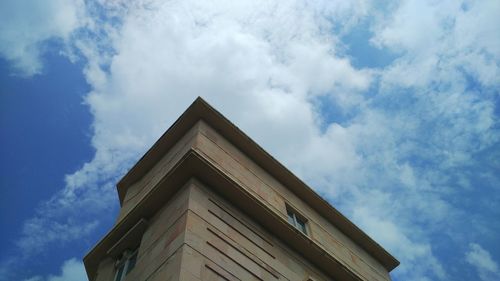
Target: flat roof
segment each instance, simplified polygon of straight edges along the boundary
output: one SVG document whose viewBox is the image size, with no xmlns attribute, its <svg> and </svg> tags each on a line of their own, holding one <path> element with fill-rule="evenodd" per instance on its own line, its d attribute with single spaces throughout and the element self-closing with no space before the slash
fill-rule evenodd
<svg viewBox="0 0 500 281">
<path fill-rule="evenodd" d="M 202 120 L 206 122 L 256 163 L 290 190 L 331 223 L 383 265 L 389 272 L 399 265 L 399 261 L 330 204 L 250 138 L 231 122 L 199 96 L 188 108 L 160 138 L 155 143 L 128 172 L 118 183 L 117 188 L 121 205 L 122 204 L 128 187 L 142 178 L 177 142 L 197 121 Z"/>
</svg>

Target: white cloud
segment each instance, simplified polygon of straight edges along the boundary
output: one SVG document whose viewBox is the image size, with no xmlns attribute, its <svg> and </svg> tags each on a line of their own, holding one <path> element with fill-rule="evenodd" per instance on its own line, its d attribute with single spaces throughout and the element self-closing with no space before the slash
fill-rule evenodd
<svg viewBox="0 0 500 281">
<path fill-rule="evenodd" d="M 122 151 L 139 151 L 153 141 L 197 95 L 202 95 L 269 147 L 291 151 L 308 143 L 311 136 L 319 133 L 315 128 L 316 117 L 311 105 L 307 100 L 317 95 L 334 94 L 348 107 L 356 103 L 348 96 L 361 100 L 359 91 L 366 89 L 370 82 L 370 74 L 364 71 L 358 71 L 351 67 L 348 61 L 337 57 L 332 42 L 334 37 L 319 32 L 323 27 L 318 27 L 313 13 L 306 9 L 297 9 L 300 4 L 291 1 L 277 6 L 264 3 L 211 5 L 207 7 L 199 3 L 189 3 L 189 13 L 183 5 L 163 4 L 156 10 L 141 10 L 125 18 L 121 35 L 113 44 L 117 54 L 111 62 L 109 79 L 98 84 L 86 100 L 94 111 L 96 134 L 93 141 L 98 154 L 112 148 Z M 283 147 L 276 135 L 293 140 L 288 147 Z M 101 69 L 87 72 L 88 77 L 100 77 Z M 262 124 L 269 126 L 270 130 L 262 130 Z M 302 133 L 298 134 L 295 128 L 301 128 Z"/>
<path fill-rule="evenodd" d="M 73 31 L 84 24 L 83 18 L 85 9 L 83 0 L 50 0 L 46 1 L 28 0 L 18 0 L 14 1 L 0 1 L 0 55 L 12 63 L 16 73 L 25 76 L 29 76 L 38 74 L 42 71 L 43 65 L 41 57 L 45 49 L 44 43 L 50 39 L 60 40 L 64 41 L 68 40 Z"/>
<path fill-rule="evenodd" d="M 371 202 L 365 206 L 357 206 L 353 214 L 353 218 L 362 225 L 364 230 L 371 234 L 373 234 L 377 241 L 390 248 L 398 254 L 398 258 L 403 262 L 398 269 L 400 276 L 405 276 L 411 280 L 417 280 L 424 277 L 436 276 L 440 280 L 447 280 L 449 277 L 441 262 L 433 255 L 431 242 L 421 239 L 417 239 L 409 234 L 412 229 L 407 229 L 403 228 L 394 221 L 377 215 L 378 212 L 372 208 L 373 205 L 382 206 L 389 206 L 393 198 L 384 198 L 382 202 L 375 203 Z M 375 201 L 380 200 L 379 196 L 385 196 L 373 191 L 370 195 Z"/>
<path fill-rule="evenodd" d="M 489 252 L 484 249 L 478 244 L 474 243 L 469 243 L 469 249 L 465 256 L 466 262 L 474 266 L 478 272 L 480 277 L 482 281 L 497 280 L 500 278 L 500 274 L 499 270 L 498 265 L 492 258 Z"/>
<path fill-rule="evenodd" d="M 36 276 L 23 280 L 26 281 L 43 281 L 43 278 L 40 276 Z"/>
<path fill-rule="evenodd" d="M 335 39 L 331 34 L 322 32 L 331 24 L 327 21 L 319 23 L 315 17 L 317 11 L 309 8 L 303 9 L 304 3 L 292 1 L 273 4 L 262 2 L 221 3 L 207 6 L 202 2 L 188 2 L 148 3 L 155 7 L 130 6 L 122 13 L 123 4 L 106 3 L 105 7 L 123 16 L 121 25 L 92 26 L 94 32 L 102 32 L 104 28 L 109 37 L 101 38 L 103 42 L 76 38 L 75 45 L 89 59 L 85 74 L 94 90 L 85 98 L 94 116 L 92 145 L 96 148 L 96 156 L 78 171 L 66 177 L 66 187 L 39 207 L 35 217 L 25 222 L 23 234 L 17 243 L 26 254 L 41 250 L 59 240 L 68 241 L 83 237 L 96 227 L 95 215 L 117 205 L 114 184 L 119 176 L 170 124 L 198 95 L 202 95 L 248 131 L 276 154 L 285 155 L 310 143 L 319 133 L 315 126 L 317 116 L 307 99 L 320 95 L 330 95 L 337 90 L 347 97 L 347 91 L 356 96 L 369 86 L 370 72 L 355 70 L 346 59 L 336 57 L 333 43 Z M 111 56 L 100 48 L 103 43 L 116 54 Z M 281 146 L 282 138 L 293 140 L 289 146 Z M 320 70 L 314 75 L 307 74 L 319 66 Z M 100 67 L 109 63 L 108 74 Z"/>
<path fill-rule="evenodd" d="M 49 220 L 50 214 L 37 215 L 38 216 L 28 220 L 24 223 L 22 237 L 17 242 L 18 247 L 27 255 L 33 255 L 42 252 L 46 248 L 47 244 L 56 242 L 59 243 L 63 243 L 87 236 L 94 231 L 97 225 L 97 221 L 86 222 L 76 221 L 69 216 L 68 219 L 61 218 L 60 215 L 53 220 Z M 56 205 L 60 209 L 61 209 L 61 205 Z"/>
<path fill-rule="evenodd" d="M 495 26 L 500 26 L 500 21 L 495 12 L 500 9 L 500 3 L 494 0 L 480 1 L 428 1 L 406 0 L 397 5 L 393 12 L 385 15 L 375 26 L 375 35 L 372 40 L 375 44 L 390 48 L 405 55 L 396 61 L 383 76 L 385 83 L 395 84 L 407 87 L 425 87 L 431 82 L 459 81 L 464 72 L 474 77 L 484 86 L 491 87 L 499 84 L 500 79 L 498 61 L 500 57 L 500 40 L 496 34 Z"/>
<path fill-rule="evenodd" d="M 60 270 L 60 275 L 50 275 L 46 277 L 36 276 L 23 280 L 26 281 L 88 281 L 87 276 L 82 262 L 72 258 L 73 259 L 66 260 L 63 264 Z"/>
</svg>

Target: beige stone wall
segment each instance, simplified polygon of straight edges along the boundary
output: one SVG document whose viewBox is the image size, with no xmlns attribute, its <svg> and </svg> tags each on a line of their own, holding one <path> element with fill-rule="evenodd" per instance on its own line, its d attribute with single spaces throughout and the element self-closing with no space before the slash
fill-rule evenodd
<svg viewBox="0 0 500 281">
<path fill-rule="evenodd" d="M 266 203 L 269 208 L 287 220 L 286 204 L 290 205 L 308 220 L 308 227 L 311 239 L 322 246 L 325 250 L 338 259 L 346 266 L 363 277 L 367 280 L 390 280 L 389 274 L 382 265 L 363 250 L 325 219 L 284 186 L 256 164 L 224 138 L 204 123 L 200 121 L 199 128 L 200 132 L 197 136 L 195 149 L 213 164 L 228 175 L 261 201 Z"/>
<path fill-rule="evenodd" d="M 171 258 L 175 261 L 183 264 L 193 259 L 185 257 L 203 257 L 213 264 L 200 264 L 196 272 L 181 270 L 180 277 L 184 274 L 199 276 L 206 273 L 211 279 L 199 279 L 204 280 L 231 279 L 224 270 L 229 267 L 237 268 L 234 263 L 252 264 L 248 268 L 238 271 L 236 277 L 246 276 L 240 280 L 272 280 L 276 279 L 303 280 L 310 274 L 317 280 L 328 280 L 285 246 L 281 241 L 271 238 L 257 225 L 253 225 L 249 219 L 239 221 L 229 214 L 236 212 L 232 207 L 221 208 L 216 202 L 222 202 L 218 199 L 200 199 L 199 193 L 212 193 L 203 188 L 193 193 L 184 213 L 176 209 L 178 218 L 172 222 L 172 212 L 166 210 L 179 203 L 169 204 L 150 222 L 150 226 L 143 238 L 137 267 L 141 278 L 128 280 L 149 280 L 160 269 L 158 257 L 164 262 Z M 148 194 L 189 149 L 194 149 L 208 161 L 262 202 L 271 210 L 286 220 L 286 203 L 308 220 L 308 235 L 311 240 L 321 246 L 345 266 L 366 280 L 391 280 L 383 266 L 275 179 L 205 123 L 200 120 L 143 178 L 128 188 L 117 222 L 123 219 L 138 202 Z M 168 253 L 158 248 L 161 243 L 167 243 L 168 238 L 158 238 L 167 226 L 181 229 L 183 223 L 187 225 L 187 231 L 184 238 L 187 244 L 179 244 L 175 250 L 171 249 Z M 188 202 L 180 199 L 187 189 L 183 188 L 176 197 L 179 202 Z M 221 253 L 221 249 L 231 249 L 231 258 Z M 99 268 L 99 275 L 106 270 Z M 150 269 L 142 269 L 147 264 Z M 197 268 L 193 265 L 185 268 Z M 245 226 L 244 221 L 250 226 Z"/>
<path fill-rule="evenodd" d="M 312 278 L 316 280 L 330 280 L 314 267 L 287 246 L 264 230 L 251 219 L 239 211 L 237 207 L 226 201 L 209 189 L 198 182 L 194 182 L 190 187 L 190 197 L 187 218 L 187 228 L 185 238 L 185 242 L 189 249 L 182 262 L 181 276 L 186 276 L 186 280 L 293 280 L 302 281 Z"/>
<path fill-rule="evenodd" d="M 126 278 L 126 281 L 181 280 L 185 281 L 208 280 L 291 280 L 303 281 L 312 278 L 319 281 L 329 279 L 284 244 L 271 235 L 229 203 L 196 180 L 192 180 L 177 193 L 174 198 L 151 219 L 149 226 L 142 237 L 136 266 Z M 108 258 L 101 262 L 96 280 L 103 281 L 114 280 L 114 261 Z"/>
<path fill-rule="evenodd" d="M 125 196 L 119 215 L 117 219 L 117 223 L 124 218 L 127 213 L 142 199 L 154 188 L 165 175 L 177 162 L 180 159 L 184 156 L 186 152 L 193 148 L 195 144 L 196 137 L 199 133 L 198 128 L 200 126 L 194 126 L 176 143 L 174 147 L 167 152 L 155 166 L 138 181 L 129 187 Z"/>
<path fill-rule="evenodd" d="M 154 217 L 149 220 L 148 228 L 143 234 L 138 251 L 138 256 L 136 266 L 126 277 L 126 281 L 134 281 L 179 280 L 180 276 L 181 260 L 185 237 L 185 233 L 189 198 L 189 188 L 182 188 Z M 115 273 L 114 262 L 109 262 L 109 258 L 100 263 L 96 281 L 112 281 Z"/>
</svg>

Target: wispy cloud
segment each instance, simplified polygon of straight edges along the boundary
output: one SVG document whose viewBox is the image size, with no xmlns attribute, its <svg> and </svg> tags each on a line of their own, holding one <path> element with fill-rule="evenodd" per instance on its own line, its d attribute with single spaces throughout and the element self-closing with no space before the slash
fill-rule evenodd
<svg viewBox="0 0 500 281">
<path fill-rule="evenodd" d="M 45 277 L 41 276 L 34 276 L 23 281 L 83 281 L 87 280 L 87 276 L 84 268 L 83 263 L 75 258 L 71 258 L 73 259 L 66 260 L 63 264 L 60 270 L 60 275 L 50 275 Z"/>
<path fill-rule="evenodd" d="M 497 280 L 500 278 L 500 274 L 499 270 L 498 265 L 491 257 L 490 253 L 484 249 L 478 244 L 474 243 L 469 243 L 469 250 L 465 256 L 467 262 L 475 267 L 478 272 L 480 277 L 482 281 Z"/>
<path fill-rule="evenodd" d="M 44 52 L 47 48 L 46 44 L 48 40 L 68 41 L 74 31 L 85 24 L 85 20 L 84 12 L 86 11 L 83 0 L 50 0 L 41 2 L 34 0 L 20 0 L 18 1 L 2 1 L 0 4 L 0 54 L 5 58 L 11 62 L 14 69 L 14 74 L 28 77 L 40 73 L 43 67 L 42 57 Z"/>
</svg>

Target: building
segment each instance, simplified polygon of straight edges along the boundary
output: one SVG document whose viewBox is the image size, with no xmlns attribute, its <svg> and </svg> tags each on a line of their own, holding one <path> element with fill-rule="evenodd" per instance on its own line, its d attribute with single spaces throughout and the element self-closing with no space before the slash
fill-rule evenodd
<svg viewBox="0 0 500 281">
<path fill-rule="evenodd" d="M 271 156 L 202 99 L 198 98 L 117 184 L 121 209 L 115 225 L 84 258 L 85 267 L 90 281 L 229 280 L 346 280 L 390 280 L 389 272 L 399 264 L 397 260 Z"/>
</svg>

